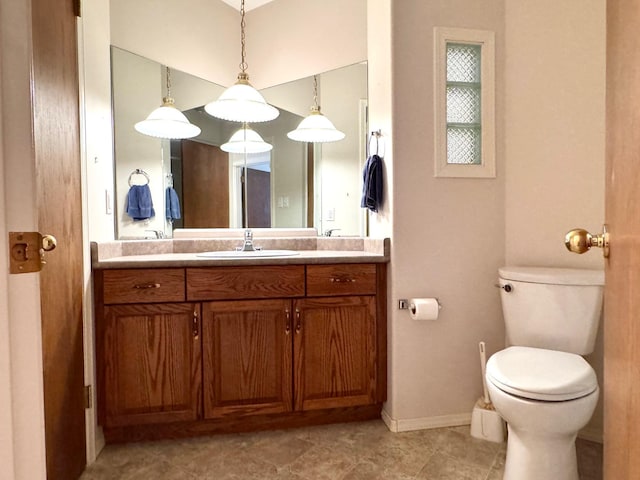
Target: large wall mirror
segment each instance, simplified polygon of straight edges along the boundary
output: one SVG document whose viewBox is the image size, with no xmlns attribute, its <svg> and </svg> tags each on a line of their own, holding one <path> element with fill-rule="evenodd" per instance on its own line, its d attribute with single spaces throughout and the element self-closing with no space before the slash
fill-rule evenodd
<svg viewBox="0 0 640 480">
<path fill-rule="evenodd" d="M 171 68 L 171 96 L 190 121 L 201 128 L 201 134 L 189 140 L 164 140 L 142 135 L 133 126 L 158 106 L 166 92 L 166 66 L 112 46 L 112 74 L 117 225 L 117 236 L 122 239 L 155 236 L 157 232 L 170 237 L 175 228 L 314 227 L 321 233 L 334 229 L 334 235 L 366 235 L 365 216 L 360 206 L 361 173 L 366 155 L 367 67 L 365 62 L 316 75 L 321 109 L 347 137 L 339 142 L 310 144 L 291 141 L 287 136 L 309 112 L 313 99 L 313 76 L 261 90 L 266 100 L 281 111 L 276 120 L 250 126 L 274 147 L 270 152 L 246 155 L 225 153 L 220 148 L 241 125 L 220 120 L 207 114 L 202 106 L 221 95 L 223 87 Z M 130 185 L 148 182 L 156 215 L 148 220 L 134 220 L 124 210 Z M 181 211 L 180 219 L 167 220 L 167 190 L 170 186 L 176 191 Z"/>
</svg>

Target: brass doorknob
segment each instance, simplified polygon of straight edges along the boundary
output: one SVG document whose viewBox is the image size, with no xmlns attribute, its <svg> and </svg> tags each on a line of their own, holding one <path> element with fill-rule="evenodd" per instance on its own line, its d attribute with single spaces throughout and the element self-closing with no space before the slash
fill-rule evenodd
<svg viewBox="0 0 640 480">
<path fill-rule="evenodd" d="M 52 235 L 43 235 L 42 238 L 42 249 L 45 251 L 50 251 L 56 248 L 57 244 L 57 242 L 56 238 Z"/>
<path fill-rule="evenodd" d="M 603 248 L 603 255 L 605 258 L 609 256 L 609 236 L 606 225 L 604 225 L 602 234 L 593 235 L 583 229 L 574 229 L 568 232 L 565 236 L 565 245 L 568 250 L 574 253 L 582 254 L 594 247 Z"/>
</svg>

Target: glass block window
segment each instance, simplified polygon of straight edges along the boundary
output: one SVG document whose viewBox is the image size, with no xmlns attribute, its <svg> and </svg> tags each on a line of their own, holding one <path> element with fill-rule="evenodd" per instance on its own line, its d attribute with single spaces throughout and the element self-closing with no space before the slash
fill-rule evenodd
<svg viewBox="0 0 640 480">
<path fill-rule="evenodd" d="M 446 99 L 447 133 L 447 164 L 481 164 L 481 47 L 477 45 L 447 43 L 446 50 Z"/>
<path fill-rule="evenodd" d="M 435 91 L 436 176 L 453 177 L 495 177 L 494 78 L 494 32 L 474 30 L 436 27 L 434 40 L 436 68 Z"/>
</svg>

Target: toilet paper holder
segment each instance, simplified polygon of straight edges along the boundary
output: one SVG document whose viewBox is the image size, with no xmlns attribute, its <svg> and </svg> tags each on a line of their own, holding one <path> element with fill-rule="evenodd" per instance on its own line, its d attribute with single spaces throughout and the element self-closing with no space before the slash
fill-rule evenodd
<svg viewBox="0 0 640 480">
<path fill-rule="evenodd" d="M 399 299 L 398 302 L 398 308 L 401 310 L 409 310 L 410 308 L 410 303 L 409 299 Z M 439 310 L 441 310 L 443 306 L 442 304 L 436 296 L 435 299 L 437 301 Z"/>
</svg>

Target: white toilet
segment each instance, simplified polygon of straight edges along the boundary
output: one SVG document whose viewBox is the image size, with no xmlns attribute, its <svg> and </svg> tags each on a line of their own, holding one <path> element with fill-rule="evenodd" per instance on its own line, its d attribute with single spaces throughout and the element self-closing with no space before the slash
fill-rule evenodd
<svg viewBox="0 0 640 480">
<path fill-rule="evenodd" d="M 508 424 L 508 440 L 504 480 L 578 480 L 575 441 L 578 431 L 588 423 L 597 403 L 599 392 L 596 375 L 591 366 L 580 356 L 593 352 L 602 306 L 604 272 L 596 270 L 524 267 L 506 267 L 499 270 L 502 304 L 505 321 L 507 348 L 492 355 L 486 365 L 486 378 L 489 394 L 495 408 Z"/>
</svg>

